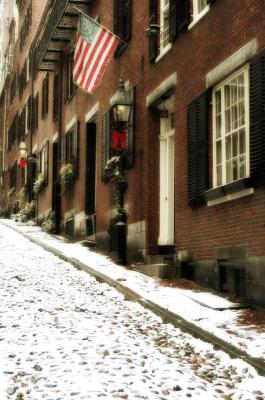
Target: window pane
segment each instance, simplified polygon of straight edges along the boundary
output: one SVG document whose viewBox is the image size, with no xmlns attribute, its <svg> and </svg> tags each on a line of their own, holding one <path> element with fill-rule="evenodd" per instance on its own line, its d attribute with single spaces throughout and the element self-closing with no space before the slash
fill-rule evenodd
<svg viewBox="0 0 265 400">
<path fill-rule="evenodd" d="M 227 136 L 225 142 L 226 140 L 226 160 L 230 160 L 231 158 L 231 136 Z"/>
<path fill-rule="evenodd" d="M 245 133 L 245 129 L 243 129 L 239 131 L 239 154 L 244 154 L 246 152 L 246 148 Z"/>
<path fill-rule="evenodd" d="M 232 170 L 231 165 L 232 165 L 231 161 L 227 161 L 229 162 L 226 162 L 226 183 L 228 183 L 232 182 Z"/>
<path fill-rule="evenodd" d="M 238 115 L 239 119 L 238 124 L 239 122 L 239 127 L 245 124 L 245 103 L 246 102 L 242 101 L 238 104 Z"/>
<path fill-rule="evenodd" d="M 216 114 L 219 114 L 221 111 L 221 92 L 219 89 L 216 93 L 215 91 L 215 96 L 216 110 Z"/>
<path fill-rule="evenodd" d="M 225 133 L 227 133 L 231 132 L 231 110 L 229 109 L 228 108 L 225 112 Z"/>
<path fill-rule="evenodd" d="M 236 180 L 238 177 L 238 159 L 236 159 L 232 161 L 233 176 L 233 180 Z"/>
<path fill-rule="evenodd" d="M 237 105 L 233 105 L 235 106 L 232 106 L 232 129 L 236 129 L 238 126 L 238 110 Z"/>
<path fill-rule="evenodd" d="M 238 134 L 237 132 L 232 135 L 232 156 L 235 157 L 238 155 Z"/>
<path fill-rule="evenodd" d="M 220 164 L 222 161 L 222 144 L 221 140 L 220 140 L 216 142 L 216 164 Z"/>
<path fill-rule="evenodd" d="M 235 104 L 237 101 L 237 79 L 233 79 L 231 82 L 231 92 L 232 104 Z"/>
<path fill-rule="evenodd" d="M 217 186 L 223 185 L 222 184 L 222 165 L 218 165 L 220 166 L 217 166 L 216 170 L 217 174 Z"/>
<path fill-rule="evenodd" d="M 239 159 L 239 176 L 240 178 L 244 178 L 246 175 L 246 158 L 245 156 L 241 156 Z"/>
<path fill-rule="evenodd" d="M 216 137 L 217 139 L 221 137 L 221 115 L 220 115 L 216 117 Z"/>
<path fill-rule="evenodd" d="M 198 12 L 200 13 L 207 5 L 207 0 L 198 0 Z"/>
<path fill-rule="evenodd" d="M 225 99 L 225 108 L 231 107 L 230 106 L 231 102 L 230 89 L 230 85 L 225 85 L 224 89 L 225 91 L 225 95 L 224 93 Z"/>
</svg>

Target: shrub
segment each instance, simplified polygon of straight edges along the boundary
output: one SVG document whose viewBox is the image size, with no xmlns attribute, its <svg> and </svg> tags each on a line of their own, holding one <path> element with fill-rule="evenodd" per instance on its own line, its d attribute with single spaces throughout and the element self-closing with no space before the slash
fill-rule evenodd
<svg viewBox="0 0 265 400">
<path fill-rule="evenodd" d="M 44 218 L 41 224 L 41 228 L 46 232 L 51 233 L 55 232 L 55 214 L 54 212 L 50 212 L 47 217 Z"/>
</svg>

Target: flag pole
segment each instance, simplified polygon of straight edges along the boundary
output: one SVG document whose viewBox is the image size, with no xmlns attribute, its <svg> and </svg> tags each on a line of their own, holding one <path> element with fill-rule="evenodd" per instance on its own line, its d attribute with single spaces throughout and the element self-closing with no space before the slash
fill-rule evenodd
<svg viewBox="0 0 265 400">
<path fill-rule="evenodd" d="M 70 6 L 73 8 L 80 14 L 87 18 L 100 27 L 102 26 L 102 25 L 92 18 L 86 14 L 80 9 L 77 7 L 73 5 Z M 110 30 L 104 26 L 103 26 L 105 30 L 112 34 L 114 36 L 118 38 L 121 43 L 125 44 L 126 42 L 121 39 L 120 37 L 115 34 Z"/>
</svg>

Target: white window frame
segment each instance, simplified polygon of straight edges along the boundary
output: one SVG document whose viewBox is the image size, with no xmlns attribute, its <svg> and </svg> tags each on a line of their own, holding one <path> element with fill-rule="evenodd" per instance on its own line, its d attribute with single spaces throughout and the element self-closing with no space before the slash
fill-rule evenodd
<svg viewBox="0 0 265 400">
<path fill-rule="evenodd" d="M 198 5 L 199 0 L 193 0 L 192 7 L 193 7 L 192 20 L 192 21 L 189 26 L 188 29 L 190 29 L 202 18 L 207 14 L 210 9 L 210 5 L 209 4 L 205 5 L 205 6 L 200 12 L 199 9 L 199 3 Z"/>
<path fill-rule="evenodd" d="M 169 9 L 170 1 L 168 0 L 160 0 L 160 52 L 164 52 L 162 51 L 167 48 L 170 44 L 170 32 L 169 13 Z M 168 35 L 166 44 L 164 44 L 164 35 L 165 27 L 166 27 L 168 31 Z M 164 20 L 164 15 L 167 11 L 168 15 L 168 19 L 167 26 L 165 25 Z M 166 3 L 167 1 L 167 5 Z"/>
<path fill-rule="evenodd" d="M 238 76 L 244 72 L 245 107 L 245 131 L 246 161 L 245 174 L 244 178 L 250 177 L 250 148 L 249 141 L 250 143 L 249 134 L 249 65 L 247 65 L 242 68 L 231 75 L 225 80 L 221 82 L 218 86 L 214 87 L 212 93 L 212 116 L 213 138 L 213 145 L 212 149 L 213 153 L 213 186 L 214 188 L 228 184 L 236 181 L 243 178 L 238 178 L 238 179 L 227 182 L 226 173 L 226 160 L 225 139 L 227 135 L 225 133 L 225 117 L 224 94 L 224 86 Z M 216 131 L 216 108 L 215 93 L 219 90 L 221 90 L 221 139 L 222 143 L 221 147 L 222 155 L 222 183 L 219 185 L 217 185 L 216 145 L 217 138 Z M 228 134 L 231 135 L 231 132 Z"/>
</svg>

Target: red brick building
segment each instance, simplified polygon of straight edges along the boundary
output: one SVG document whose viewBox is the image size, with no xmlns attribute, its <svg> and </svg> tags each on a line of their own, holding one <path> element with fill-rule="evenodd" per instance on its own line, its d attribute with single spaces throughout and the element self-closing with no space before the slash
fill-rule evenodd
<svg viewBox="0 0 265 400">
<path fill-rule="evenodd" d="M 264 303 L 265 275 L 264 217 L 265 211 L 264 195 L 265 153 L 264 137 L 265 27 L 264 5 L 262 0 L 174 0 L 150 0 L 76 1 L 72 0 L 39 2 L 33 0 L 16 2 L 20 6 L 19 39 L 16 45 L 16 61 L 9 79 L 8 139 L 5 171 L 3 175 L 3 206 L 13 201 L 6 195 L 14 186 L 17 193 L 26 183 L 31 198 L 35 169 L 44 177 L 37 199 L 37 214 L 39 221 L 54 210 L 58 229 L 77 239 L 88 238 L 107 250 L 115 249 L 113 229 L 118 210 L 113 201 L 114 184 L 106 179 L 105 165 L 113 153 L 111 149 L 113 122 L 110 108 L 117 89 L 117 81 L 122 78 L 133 99 L 133 105 L 127 130 L 126 174 L 128 183 L 124 198 L 124 207 L 127 211 L 127 247 L 129 259 L 143 260 L 148 264 L 176 264 L 182 276 L 192 276 L 206 286 L 237 293 L 256 303 Z M 72 69 L 78 13 L 76 7 L 118 35 L 123 41 L 106 71 L 96 94 L 89 95 L 72 84 Z M 70 163 L 74 170 L 74 184 L 68 193 L 60 193 L 58 182 L 61 166 Z M 26 143 L 29 155 L 28 168 L 18 168 L 18 145 L 22 140 Z"/>
</svg>

